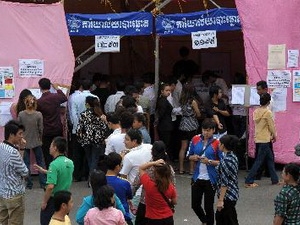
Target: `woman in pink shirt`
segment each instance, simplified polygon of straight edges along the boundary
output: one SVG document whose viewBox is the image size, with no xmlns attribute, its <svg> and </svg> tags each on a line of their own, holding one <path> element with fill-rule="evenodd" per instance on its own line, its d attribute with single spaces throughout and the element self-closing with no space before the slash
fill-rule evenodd
<svg viewBox="0 0 300 225">
<path fill-rule="evenodd" d="M 113 198 L 114 192 L 114 191 L 110 186 L 106 185 L 103 186 L 98 189 L 94 202 L 96 207 L 93 208 L 88 211 L 84 219 L 84 224 L 87 225 L 125 225 L 126 223 L 122 212 L 119 210 L 113 207 L 115 203 L 114 196 Z"/>
</svg>

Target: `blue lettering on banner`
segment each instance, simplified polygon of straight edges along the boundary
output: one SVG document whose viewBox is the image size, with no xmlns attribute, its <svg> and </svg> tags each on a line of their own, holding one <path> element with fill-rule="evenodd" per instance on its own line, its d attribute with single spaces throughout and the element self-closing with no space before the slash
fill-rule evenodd
<svg viewBox="0 0 300 225">
<path fill-rule="evenodd" d="M 84 36 L 107 35 L 133 36 L 136 35 L 151 35 L 153 28 L 153 17 L 151 13 L 145 12 L 132 12 L 128 13 L 102 14 L 66 14 L 67 24 L 70 36 Z"/>
<path fill-rule="evenodd" d="M 179 35 L 188 35 L 192 32 L 202 31 L 209 30 L 223 31 L 236 30 L 240 30 L 241 28 L 240 20 L 238 14 L 237 9 L 231 8 L 223 8 L 219 9 L 215 9 L 204 11 L 190 13 L 170 14 L 158 15 L 156 19 L 156 33 L 162 36 Z"/>
</svg>

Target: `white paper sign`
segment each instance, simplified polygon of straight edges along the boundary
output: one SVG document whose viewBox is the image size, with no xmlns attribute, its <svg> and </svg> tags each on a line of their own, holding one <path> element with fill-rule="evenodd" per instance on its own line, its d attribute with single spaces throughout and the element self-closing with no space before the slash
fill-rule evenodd
<svg viewBox="0 0 300 225">
<path fill-rule="evenodd" d="M 250 105 L 260 105 L 260 97 L 257 93 L 257 90 L 255 86 L 254 86 L 250 88 Z"/>
<path fill-rule="evenodd" d="M 275 88 L 272 92 L 271 96 L 273 101 L 272 107 L 272 111 L 275 112 L 286 111 L 286 104 L 287 92 L 287 88 Z"/>
<path fill-rule="evenodd" d="M 268 70 L 267 79 L 267 83 L 269 88 L 284 87 L 290 87 L 291 79 L 291 71 L 287 70 Z"/>
<path fill-rule="evenodd" d="M 19 75 L 22 76 L 26 77 L 37 76 L 43 76 L 44 74 L 44 62 L 43 60 L 35 59 L 19 59 Z"/>
<path fill-rule="evenodd" d="M 287 67 L 290 68 L 294 68 L 298 67 L 299 54 L 299 50 L 288 50 L 288 58 Z"/>
<path fill-rule="evenodd" d="M 235 86 L 233 84 L 232 89 L 232 97 L 231 104 L 233 104 L 244 105 L 245 99 L 245 87 Z"/>
<path fill-rule="evenodd" d="M 12 104 L 12 102 L 1 102 L 0 105 L 0 126 L 4 126 L 8 121 L 12 119 L 11 113 L 10 112 L 10 108 Z"/>
<path fill-rule="evenodd" d="M 95 52 L 120 52 L 120 36 L 106 35 L 99 35 L 95 36 Z"/>
<path fill-rule="evenodd" d="M 205 31 L 191 32 L 192 44 L 192 48 L 195 49 L 209 48 L 213 48 L 217 47 L 217 42 L 216 31 L 214 30 L 209 30 Z"/>
</svg>

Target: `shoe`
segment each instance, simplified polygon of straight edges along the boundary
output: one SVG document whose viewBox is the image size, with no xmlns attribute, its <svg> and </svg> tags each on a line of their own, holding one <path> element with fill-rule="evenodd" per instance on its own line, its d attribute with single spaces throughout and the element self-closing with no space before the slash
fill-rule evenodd
<svg viewBox="0 0 300 225">
<path fill-rule="evenodd" d="M 76 182 L 81 182 L 83 180 L 81 179 L 75 179 L 74 177 L 73 181 Z"/>
<path fill-rule="evenodd" d="M 244 186 L 246 187 L 244 188 L 255 188 L 259 186 L 257 183 L 253 183 L 249 184 L 246 183 Z"/>
<path fill-rule="evenodd" d="M 272 182 L 272 185 L 283 185 L 284 183 L 282 180 L 277 182 Z"/>
<path fill-rule="evenodd" d="M 193 175 L 195 173 L 193 172 L 189 172 L 189 175 Z"/>
<path fill-rule="evenodd" d="M 185 171 L 179 171 L 178 173 L 181 175 L 185 174 Z"/>
</svg>

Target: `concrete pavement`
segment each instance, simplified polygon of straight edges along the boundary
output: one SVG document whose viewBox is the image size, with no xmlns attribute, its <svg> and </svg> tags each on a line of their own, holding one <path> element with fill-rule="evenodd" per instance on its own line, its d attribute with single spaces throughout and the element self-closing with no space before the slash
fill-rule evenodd
<svg viewBox="0 0 300 225">
<path fill-rule="evenodd" d="M 271 185 L 270 178 L 264 178 L 260 181 L 256 181 L 260 186 L 257 188 L 248 189 L 244 188 L 244 178 L 247 174 L 246 171 L 240 171 L 239 174 L 240 198 L 237 205 L 238 220 L 240 225 L 267 225 L 272 223 L 274 212 L 274 206 L 273 201 L 276 195 L 280 192 L 281 186 Z M 176 207 L 175 217 L 174 215 L 176 225 L 201 225 L 200 221 L 194 213 L 190 206 L 191 205 L 190 181 L 191 176 L 187 175 L 176 175 L 176 185 L 178 193 L 178 204 Z M 39 225 L 39 218 L 40 206 L 43 195 L 43 190 L 39 188 L 38 181 L 38 177 L 34 177 L 34 185 L 32 190 L 27 190 L 26 197 L 26 207 L 24 225 Z M 71 190 L 74 201 L 74 206 L 70 215 L 73 225 L 75 225 L 75 214 L 82 201 L 83 196 L 89 195 L 91 193 L 91 189 L 87 187 L 87 182 L 79 182 L 77 183 L 73 183 Z M 280 176 L 280 171 L 278 171 L 278 175 Z"/>
</svg>

